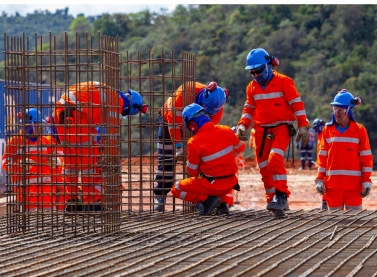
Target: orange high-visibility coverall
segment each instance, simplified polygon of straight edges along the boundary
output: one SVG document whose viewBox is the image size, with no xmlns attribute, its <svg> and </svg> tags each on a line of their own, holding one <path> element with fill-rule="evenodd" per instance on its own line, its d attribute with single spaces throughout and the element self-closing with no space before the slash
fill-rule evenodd
<svg viewBox="0 0 377 277">
<path fill-rule="evenodd" d="M 158 138 L 159 140 L 157 145 L 158 153 L 158 164 L 156 178 L 157 184 L 154 193 L 157 195 L 166 195 L 170 190 L 173 184 L 173 157 L 175 144 L 181 143 L 181 133 L 183 126 L 182 114 L 183 108 L 183 90 L 184 88 L 182 84 L 176 91 L 173 96 L 168 98 L 164 104 L 163 117 L 163 121 L 158 130 Z M 212 123 L 218 124 L 222 117 L 224 110 L 223 106 L 215 115 L 209 115 Z M 203 83 L 195 82 L 195 97 L 206 87 Z M 186 91 L 187 98 L 185 102 L 186 105 L 191 104 L 192 98 Z M 186 90 L 190 91 L 190 83 L 186 85 Z"/>
<path fill-rule="evenodd" d="M 56 125 L 59 136 L 66 159 L 63 172 L 70 186 L 70 190 L 73 195 L 79 193 L 77 185 L 80 171 L 82 186 L 78 187 L 83 191 L 83 203 L 103 201 L 104 203 L 102 185 L 104 180 L 101 176 L 101 169 L 98 163 L 101 156 L 107 155 L 110 157 L 119 157 L 119 127 L 121 123 L 121 114 L 124 101 L 117 91 L 100 82 L 83 82 L 69 86 L 69 91 L 63 94 L 60 99 L 56 104 L 54 115 L 55 120 L 58 124 Z M 101 153 L 101 146 L 96 142 L 97 133 L 96 126 L 102 127 L 100 125 L 106 125 L 107 143 L 105 147 L 105 153 Z M 63 114 L 68 107 L 72 114 L 64 114 L 65 118 L 71 118 L 72 122 L 68 125 L 60 119 L 62 112 Z M 121 183 L 121 180 L 115 181 L 113 183 Z"/>
<path fill-rule="evenodd" d="M 362 200 L 360 193 L 362 190 L 362 185 L 365 181 L 371 183 L 371 177 L 373 166 L 373 158 L 369 142 L 367 131 L 362 125 L 351 120 L 349 127 L 345 132 L 341 133 L 337 130 L 335 124 L 325 126 L 322 132 L 322 137 L 320 145 L 320 150 L 317 163 L 319 165 L 317 179 L 323 180 L 326 190 L 326 199 L 328 203 L 329 209 L 343 209 L 344 205 L 348 209 L 362 209 Z"/>
<path fill-rule="evenodd" d="M 238 125 L 243 124 L 248 129 L 253 126 L 255 130 L 255 137 L 256 151 L 258 164 L 266 192 L 266 199 L 268 203 L 272 200 L 276 190 L 283 192 L 289 197 L 290 192 L 287 183 L 287 173 L 285 168 L 284 153 L 289 144 L 290 136 L 288 131 L 287 124 L 292 125 L 298 120 L 298 127 L 308 126 L 304 104 L 291 78 L 273 70 L 274 75 L 270 82 L 264 89 L 254 80 L 249 83 L 246 89 L 246 101 Z M 265 136 L 264 131 L 273 139 L 266 138 L 261 156 L 259 156 L 263 138 Z"/>
<path fill-rule="evenodd" d="M 176 143 L 180 141 L 181 137 L 181 131 L 183 124 L 182 116 L 183 106 L 183 86 L 181 85 L 176 91 L 173 96 L 168 98 L 164 104 L 164 111 L 163 115 L 164 121 L 168 122 L 168 128 L 171 140 L 176 142 Z M 211 122 L 218 124 L 222 117 L 224 110 L 223 106 L 219 111 L 219 112 L 214 115 L 210 115 Z M 203 90 L 207 86 L 199 82 L 195 82 L 195 96 L 197 96 L 201 90 Z M 192 103 L 184 103 L 187 105 Z"/>
<path fill-rule="evenodd" d="M 236 175 L 238 169 L 234 157 L 234 152 L 240 152 L 244 150 L 245 144 L 239 140 L 229 126 L 217 125 L 211 122 L 206 122 L 194 136 L 189 139 L 188 144 L 188 149 L 187 170 L 193 177 L 185 179 L 173 185 L 171 192 L 175 198 L 179 198 L 185 201 L 196 203 L 200 201 L 205 201 L 208 196 L 221 196 L 222 202 L 226 202 L 226 194 L 230 192 L 238 182 Z M 208 179 L 215 178 L 211 181 Z"/>
<path fill-rule="evenodd" d="M 37 136 L 36 141 L 32 141 L 27 137 L 23 138 L 21 133 L 12 137 L 6 145 L 4 153 L 2 157 L 2 167 L 9 175 L 11 183 L 14 187 L 14 191 L 16 195 L 16 200 L 19 204 L 23 202 L 23 197 L 22 186 L 25 185 L 26 193 L 25 201 L 26 205 L 26 210 L 31 210 L 36 208 L 41 209 L 48 209 L 55 208 L 59 209 L 60 205 L 57 203 L 56 194 L 58 187 L 56 184 L 55 172 L 51 165 L 50 159 L 56 154 L 56 147 L 55 142 L 51 140 L 48 136 Z M 55 162 L 62 165 L 61 158 Z M 26 179 L 26 183 L 22 184 L 24 176 Z M 25 154 L 25 164 L 23 160 L 23 154 Z"/>
</svg>

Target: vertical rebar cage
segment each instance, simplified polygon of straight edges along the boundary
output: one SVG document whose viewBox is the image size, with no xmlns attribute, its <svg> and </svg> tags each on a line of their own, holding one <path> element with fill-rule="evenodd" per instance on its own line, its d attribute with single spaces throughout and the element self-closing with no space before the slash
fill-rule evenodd
<svg viewBox="0 0 377 277">
<path fill-rule="evenodd" d="M 6 150 L 2 162 L 7 174 L 6 184 L 7 228 L 8 233 L 27 231 L 76 234 L 90 232 L 107 233 L 119 230 L 121 207 L 121 186 L 120 135 L 121 117 L 119 113 L 121 84 L 120 80 L 121 56 L 118 50 L 118 39 L 99 35 L 95 38 L 86 34 L 65 34 L 59 37 L 49 35 L 47 40 L 34 34 L 34 38 L 24 37 L 8 37 L 4 32 L 4 70 L 5 78 Z"/>
<path fill-rule="evenodd" d="M 164 157 L 163 163 L 169 163 L 173 165 L 172 172 L 158 173 L 158 159 L 162 158 L 158 151 L 157 144 L 162 142 L 158 138 L 159 127 L 167 124 L 164 120 L 164 115 L 167 110 L 164 104 L 169 97 L 172 99 L 173 107 L 170 112 L 181 114 L 184 107 L 194 102 L 195 97 L 196 65 L 196 55 L 182 51 L 178 54 L 173 51 L 167 53 L 163 51 L 157 53 L 150 51 L 144 57 L 141 52 L 133 53 L 126 53 L 124 61 L 124 68 L 122 72 L 122 88 L 135 90 L 141 92 L 145 103 L 149 105 L 149 112 L 145 115 L 129 116 L 122 125 L 122 149 L 123 203 L 123 210 L 128 213 L 155 212 L 154 205 L 155 198 L 154 193 L 157 181 L 164 182 L 165 180 L 174 183 L 189 176 L 186 170 L 186 160 L 178 162 L 172 154 L 170 158 Z M 173 198 L 168 192 L 164 212 L 178 212 L 189 213 L 193 211 L 192 206 L 178 199 Z M 176 123 L 174 119 L 172 124 L 181 126 L 183 134 L 182 139 L 184 146 L 191 135 L 181 123 Z M 182 90 L 182 107 L 174 107 L 177 95 L 177 90 Z M 162 175 L 162 179 L 156 180 L 157 173 Z M 172 144 L 174 149 L 175 142 L 172 137 Z"/>
</svg>

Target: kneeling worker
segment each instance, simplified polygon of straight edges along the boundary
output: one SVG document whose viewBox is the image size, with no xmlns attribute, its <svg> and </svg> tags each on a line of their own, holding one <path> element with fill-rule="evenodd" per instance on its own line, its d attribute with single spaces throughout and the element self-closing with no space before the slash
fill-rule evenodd
<svg viewBox="0 0 377 277">
<path fill-rule="evenodd" d="M 229 208 L 226 202 L 228 193 L 234 189 L 239 189 L 238 180 L 236 176 L 238 168 L 234 158 L 234 152 L 241 153 L 245 148 L 245 144 L 239 140 L 230 127 L 222 125 L 215 125 L 200 105 L 194 103 L 185 107 L 182 114 L 185 127 L 191 131 L 193 135 L 189 140 L 187 146 L 188 153 L 187 164 L 187 170 L 193 177 L 188 178 L 176 183 L 173 187 L 171 191 L 174 197 L 197 204 L 199 215 L 206 216 L 216 214 L 225 214 L 229 213 Z"/>
</svg>

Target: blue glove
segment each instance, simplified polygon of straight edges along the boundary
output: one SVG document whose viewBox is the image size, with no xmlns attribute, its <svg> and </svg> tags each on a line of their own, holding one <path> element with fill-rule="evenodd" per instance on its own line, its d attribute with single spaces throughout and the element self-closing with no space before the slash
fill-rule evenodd
<svg viewBox="0 0 377 277">
<path fill-rule="evenodd" d="M 102 135 L 106 134 L 106 127 L 96 127 L 97 134 L 98 134 L 100 135 L 96 137 L 96 140 L 99 145 L 101 143 Z"/>
</svg>

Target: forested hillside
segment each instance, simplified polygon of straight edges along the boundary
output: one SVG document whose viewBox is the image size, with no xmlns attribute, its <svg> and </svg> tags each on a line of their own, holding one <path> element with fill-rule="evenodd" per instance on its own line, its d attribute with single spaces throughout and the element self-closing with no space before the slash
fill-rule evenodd
<svg viewBox="0 0 377 277">
<path fill-rule="evenodd" d="M 99 30 L 102 35 L 119 36 L 121 53 L 139 51 L 146 54 L 149 49 L 157 52 L 174 50 L 178 53 L 181 49 L 197 54 L 197 73 L 198 81 L 205 82 L 215 80 L 222 86 L 230 89 L 231 96 L 226 105 L 226 115 L 223 119 L 222 124 L 235 125 L 240 117 L 245 98 L 245 87 L 251 79 L 250 74 L 244 70 L 247 53 L 253 48 L 263 47 L 272 55 L 279 57 L 280 65 L 276 70 L 293 78 L 305 103 L 308 116 L 311 120 L 319 117 L 327 121 L 331 118 L 331 108 L 330 103 L 338 89 L 345 88 L 362 99 L 362 105 L 354 109 L 356 120 L 366 126 L 369 132 L 376 165 L 377 161 L 377 95 L 376 91 L 377 84 L 377 5 L 190 5 L 177 7 L 173 13 L 152 13 L 148 11 L 132 14 L 106 14 L 96 17 L 86 17 L 82 15 L 75 18 L 69 15 L 69 9 L 57 10 L 54 14 L 46 12 L 36 12 L 25 17 L 2 14 L 0 18 L 0 28 L 10 36 L 19 36 L 23 34 L 33 37 L 35 33 L 46 36 L 50 30 L 54 36 L 64 32 L 88 33 L 96 35 Z M 1 55 L 0 60 L 2 65 L 3 38 L 0 38 Z M 0 67 L 0 78 L 4 77 Z"/>
</svg>

